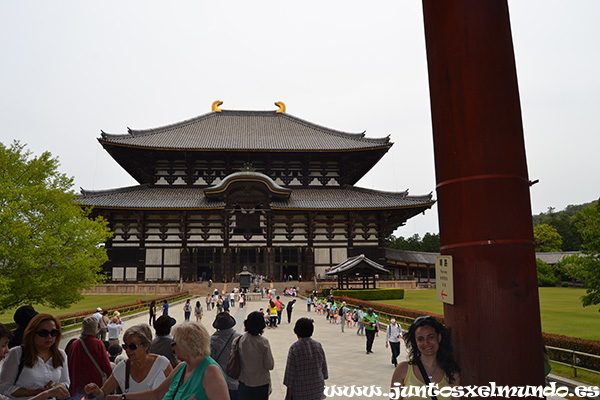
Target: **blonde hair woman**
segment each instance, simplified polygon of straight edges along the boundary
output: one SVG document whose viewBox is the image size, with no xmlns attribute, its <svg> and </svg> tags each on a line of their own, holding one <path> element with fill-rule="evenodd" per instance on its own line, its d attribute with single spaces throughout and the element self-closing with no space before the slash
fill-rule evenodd
<svg viewBox="0 0 600 400">
<path fill-rule="evenodd" d="M 178 359 L 183 360 L 168 378 L 157 389 L 126 395 L 126 400 L 181 400 L 193 398 L 215 400 L 229 400 L 229 392 L 224 374 L 217 363 L 210 356 L 210 337 L 206 329 L 202 325 L 192 322 L 184 322 L 183 324 L 175 326 L 172 331 L 174 348 Z M 107 397 L 107 400 L 122 400 L 121 395 L 112 395 Z"/>
</svg>

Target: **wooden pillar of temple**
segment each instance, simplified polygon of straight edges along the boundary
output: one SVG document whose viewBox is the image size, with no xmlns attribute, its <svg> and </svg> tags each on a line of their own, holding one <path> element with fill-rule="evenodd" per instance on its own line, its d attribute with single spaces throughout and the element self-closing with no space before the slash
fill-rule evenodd
<svg viewBox="0 0 600 400">
<path fill-rule="evenodd" d="M 431 101 L 440 232 L 441 254 L 453 256 L 454 272 L 454 305 L 444 304 L 445 323 L 451 327 L 457 359 L 462 368 L 461 385 L 488 385 L 490 381 L 502 385 L 543 385 L 542 342 L 528 178 L 519 96 L 507 1 L 456 0 L 452 1 L 423 0 L 424 19 Z"/>
</svg>

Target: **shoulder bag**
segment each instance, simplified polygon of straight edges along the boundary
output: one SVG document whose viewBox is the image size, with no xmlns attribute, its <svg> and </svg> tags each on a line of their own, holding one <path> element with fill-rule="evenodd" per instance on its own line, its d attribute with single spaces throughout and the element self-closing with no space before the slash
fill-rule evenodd
<svg viewBox="0 0 600 400">
<path fill-rule="evenodd" d="M 428 376 L 426 371 L 420 359 L 420 357 L 416 362 L 417 365 L 420 371 L 425 384 L 427 387 L 430 383 L 429 376 Z M 431 396 L 431 399 L 433 400 L 437 400 L 437 396 Z"/>
<path fill-rule="evenodd" d="M 239 348 L 239 341 L 241 337 L 240 336 L 233 340 L 232 349 L 229 360 L 226 367 L 226 374 L 232 378 L 237 379 L 239 378 L 241 371 L 241 366 Z"/>
<path fill-rule="evenodd" d="M 82 338 L 79 339 L 79 340 L 82 347 L 100 374 L 102 379 L 102 384 L 104 384 L 108 378 L 106 373 L 103 371 L 89 351 Z"/>
</svg>

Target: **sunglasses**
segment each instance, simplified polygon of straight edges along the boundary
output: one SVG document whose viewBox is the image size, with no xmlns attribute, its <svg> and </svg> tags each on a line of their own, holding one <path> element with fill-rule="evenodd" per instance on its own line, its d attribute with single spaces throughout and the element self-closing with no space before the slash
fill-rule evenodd
<svg viewBox="0 0 600 400">
<path fill-rule="evenodd" d="M 174 341 L 171 342 L 171 347 L 174 347 L 178 344 Z"/>
<path fill-rule="evenodd" d="M 428 316 L 422 316 L 415 319 L 414 320 L 412 325 L 416 326 L 426 321 L 436 321 L 434 317 L 432 316 L 426 315 Z"/>
<path fill-rule="evenodd" d="M 60 332 L 58 329 L 54 329 L 50 331 L 46 329 L 43 329 L 36 332 L 37 335 L 43 338 L 50 336 L 54 338 L 59 336 Z"/>
<path fill-rule="evenodd" d="M 132 351 L 134 351 L 138 349 L 141 345 L 135 344 L 136 343 L 131 343 L 128 345 L 124 343 L 125 344 L 122 344 L 123 349 L 126 350 L 129 348 Z"/>
</svg>

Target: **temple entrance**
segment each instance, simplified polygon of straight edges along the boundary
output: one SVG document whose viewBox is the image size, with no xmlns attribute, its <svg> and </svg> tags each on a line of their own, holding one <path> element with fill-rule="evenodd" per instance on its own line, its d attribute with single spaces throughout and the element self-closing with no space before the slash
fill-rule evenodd
<svg viewBox="0 0 600 400">
<path fill-rule="evenodd" d="M 277 278 L 283 280 L 284 275 L 288 280 L 291 274 L 293 280 L 298 279 L 298 275 L 302 272 L 302 266 L 305 260 L 303 248 L 291 247 L 275 248 L 275 271 L 280 270 L 282 275 Z"/>
<path fill-rule="evenodd" d="M 243 267 L 246 266 L 249 272 L 256 274 L 265 274 L 266 269 L 265 258 L 265 252 L 264 248 L 252 247 L 237 247 L 232 249 L 231 256 L 232 261 L 231 264 L 231 271 L 232 275 L 242 272 Z"/>
<path fill-rule="evenodd" d="M 192 248 L 190 251 L 190 263 L 192 266 L 192 270 L 196 271 L 195 281 L 207 281 L 210 279 L 214 279 L 214 266 L 221 266 L 221 252 L 219 248 Z"/>
</svg>

